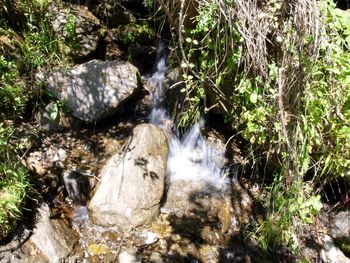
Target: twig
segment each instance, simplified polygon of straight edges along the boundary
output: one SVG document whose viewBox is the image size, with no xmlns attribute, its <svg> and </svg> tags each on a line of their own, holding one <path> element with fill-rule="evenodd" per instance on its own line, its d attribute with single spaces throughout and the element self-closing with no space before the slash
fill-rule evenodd
<svg viewBox="0 0 350 263">
<path fill-rule="evenodd" d="M 176 24 L 175 21 L 168 8 L 165 4 L 163 0 L 157 0 L 160 5 L 166 14 L 169 20 L 169 22 L 172 27 L 172 28 L 176 28 Z M 180 31 L 179 34 L 181 34 Z M 182 2 L 184 2 L 183 0 Z"/>
</svg>

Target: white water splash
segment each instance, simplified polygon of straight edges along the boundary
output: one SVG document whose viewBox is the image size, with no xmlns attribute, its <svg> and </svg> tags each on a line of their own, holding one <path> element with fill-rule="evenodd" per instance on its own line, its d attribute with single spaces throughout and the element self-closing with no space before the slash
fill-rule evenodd
<svg viewBox="0 0 350 263">
<path fill-rule="evenodd" d="M 149 119 L 150 123 L 155 124 L 164 129 L 168 136 L 169 140 L 169 153 L 167 165 L 167 175 L 170 182 L 179 180 L 192 181 L 196 181 L 203 180 L 216 186 L 220 186 L 228 182 L 224 177 L 225 171 L 214 161 L 224 157 L 224 152 L 212 148 L 206 143 L 204 138 L 201 133 L 201 130 L 204 126 L 204 119 L 194 125 L 184 135 L 181 140 L 178 135 L 179 134 L 168 114 L 164 108 L 160 106 L 164 96 L 163 85 L 162 85 L 167 67 L 167 55 L 164 44 L 160 41 L 157 51 L 156 63 L 154 69 L 154 73 L 150 79 L 156 86 L 153 96 L 153 108 L 150 114 Z"/>
<path fill-rule="evenodd" d="M 194 125 L 184 136 L 181 141 L 177 137 L 170 138 L 170 151 L 168 159 L 167 173 L 171 181 L 182 180 L 194 181 L 203 180 L 217 186 L 225 183 L 224 174 L 224 170 L 214 161 L 217 159 L 222 158 L 224 153 L 218 150 L 211 148 L 205 141 L 200 131 L 204 122 L 202 121 Z"/>
</svg>

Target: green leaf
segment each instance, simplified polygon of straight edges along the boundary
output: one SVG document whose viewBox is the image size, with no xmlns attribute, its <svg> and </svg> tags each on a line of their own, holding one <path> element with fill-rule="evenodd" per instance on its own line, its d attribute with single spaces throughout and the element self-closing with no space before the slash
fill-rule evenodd
<svg viewBox="0 0 350 263">
<path fill-rule="evenodd" d="M 57 103 L 54 103 L 50 110 L 50 120 L 56 120 L 56 119 L 58 116 L 59 112 L 59 108 Z"/>
<path fill-rule="evenodd" d="M 252 93 L 250 96 L 250 102 L 254 104 L 258 103 L 257 102 L 258 96 L 256 93 Z"/>
<path fill-rule="evenodd" d="M 184 62 L 181 64 L 182 69 L 183 68 L 187 68 L 188 66 L 188 64 Z"/>
</svg>

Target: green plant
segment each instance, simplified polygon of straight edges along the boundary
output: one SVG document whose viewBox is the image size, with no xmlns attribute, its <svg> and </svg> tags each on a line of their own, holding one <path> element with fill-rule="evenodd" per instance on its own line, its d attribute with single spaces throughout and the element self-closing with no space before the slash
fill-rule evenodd
<svg viewBox="0 0 350 263">
<path fill-rule="evenodd" d="M 302 44 L 298 43 L 303 49 L 290 46 L 290 55 L 285 55 L 292 64 L 287 68 L 279 66 L 275 84 L 278 104 L 274 106 L 276 115 L 280 115 L 279 128 L 274 132 L 268 129 L 266 130 L 269 135 L 274 133 L 279 142 L 275 144 L 280 152 L 281 165 L 277 167 L 280 172 L 274 178 L 271 191 L 271 198 L 265 201 L 267 217 L 258 224 L 256 229 L 259 242 L 266 250 L 283 245 L 293 250 L 297 249 L 298 241 L 296 237 L 298 228 L 305 223 L 312 223 L 313 216 L 321 209 L 320 196 L 313 189 L 318 185 L 322 185 L 338 176 L 348 176 L 350 161 L 349 147 L 350 137 L 348 105 L 350 68 L 348 63 L 350 54 L 347 39 L 349 28 L 348 15 L 336 9 L 334 3 L 330 1 L 321 1 L 319 10 L 315 10 L 323 22 L 317 32 L 324 33 L 317 38 L 319 42 L 315 42 L 316 37 L 306 34 L 307 29 L 298 33 L 302 36 Z M 289 86 L 287 77 L 295 60 L 301 66 L 299 85 L 289 87 L 287 93 L 280 91 Z M 297 100 L 286 99 L 288 93 L 297 96 Z M 309 178 L 313 172 L 313 176 L 309 182 L 302 181 L 307 173 Z M 301 28 L 286 32 L 291 36 Z M 283 39 L 289 40 L 284 44 L 291 44 L 289 35 Z M 270 150 L 275 148 L 270 142 Z M 288 115 L 284 114 L 287 109 L 290 111 Z M 316 53 L 310 53 L 310 49 L 316 51 Z M 272 86 L 274 78 L 270 77 Z"/>
<path fill-rule="evenodd" d="M 20 217 L 22 213 L 22 207 L 28 190 L 30 186 L 28 179 L 28 172 L 23 166 L 17 165 L 14 166 L 7 163 L 0 163 L 0 239 L 4 237 L 16 226 L 16 222 Z"/>
<path fill-rule="evenodd" d="M 42 67 L 56 63 L 61 60 L 62 57 L 58 51 L 58 42 L 49 27 L 48 19 L 42 13 L 49 1 L 23 1 L 6 1 L 6 5 L 0 7 L 0 12 L 13 12 L 14 8 L 24 19 L 19 22 L 22 30 L 21 35 L 13 30 L 7 20 L 1 18 L 1 33 L 5 38 L 10 39 L 11 49 L 1 49 L 0 60 L 0 70 L 1 74 L 0 79 L 0 138 L 0 240 L 13 230 L 21 216 L 26 199 L 32 189 L 30 185 L 28 171 L 21 163 L 20 157 L 23 153 L 23 144 L 13 142 L 13 135 L 16 129 L 12 127 L 11 123 L 18 123 L 24 115 L 24 110 L 27 105 L 40 98 L 33 98 L 31 86 L 34 72 L 38 67 Z"/>
<path fill-rule="evenodd" d="M 229 23 L 228 17 L 224 15 L 223 10 L 232 10 L 233 5 L 226 2 L 221 10 L 217 1 L 214 0 L 210 1 L 198 1 L 197 15 L 193 19 L 195 22 L 193 27 L 183 29 L 186 17 L 186 11 L 189 7 L 186 5 L 186 1 L 182 2 L 180 9 L 178 32 L 179 32 L 179 43 L 182 60 L 180 64 L 183 71 L 182 77 L 187 86 L 181 91 L 186 94 L 187 100 L 187 106 L 183 113 L 179 115 L 177 122 L 180 127 L 184 128 L 198 120 L 201 111 L 208 111 L 213 108 L 223 108 L 227 111 L 232 110 L 223 105 L 226 103 L 232 107 L 231 96 L 221 91 L 221 87 L 225 86 L 229 89 L 227 80 L 231 80 L 234 84 L 236 78 L 239 61 L 241 54 L 241 38 L 233 24 Z"/>
<path fill-rule="evenodd" d="M 269 252 L 270 250 L 285 247 L 289 248 L 291 251 L 296 252 L 300 244 L 297 237 L 298 229 L 302 229 L 303 225 L 314 223 L 314 218 L 321 209 L 322 205 L 319 195 L 314 195 L 312 187 L 301 180 L 290 182 L 287 190 L 285 187 L 285 178 L 284 174 L 281 174 L 276 176 L 274 182 L 267 190 L 270 194 L 267 199 L 262 200 L 267 212 L 266 218 L 261 219 L 253 228 L 252 238 L 257 240 L 265 252 Z"/>
<path fill-rule="evenodd" d="M 316 187 L 337 176 L 348 176 L 350 161 L 349 147 L 350 141 L 349 111 L 350 105 L 349 87 L 350 83 L 349 58 L 350 14 L 336 9 L 332 1 L 318 1 L 295 0 L 291 1 L 273 0 L 266 1 L 264 6 L 252 0 L 221 1 L 208 0 L 195 2 L 195 15 L 191 18 L 191 1 L 183 1 L 173 9 L 173 16 L 169 15 L 169 20 L 179 22 L 177 30 L 183 80 L 187 86 L 182 90 L 187 96 L 187 105 L 177 121 L 179 126 L 185 127 L 196 121 L 201 112 L 207 112 L 213 109 L 221 111 L 225 120 L 246 142 L 246 150 L 253 161 L 249 164 L 259 173 L 258 166 L 270 167 L 265 171 L 274 171 L 273 175 L 267 175 L 270 179 L 270 197 L 263 200 L 266 211 L 266 217 L 261 219 L 254 227 L 255 236 L 265 250 L 283 246 L 296 252 L 298 244 L 297 236 L 299 227 L 304 224 L 310 224 L 321 207 L 320 197 Z M 176 13 L 180 14 L 178 19 L 173 19 Z M 169 3 L 164 10 L 170 7 Z"/>
<path fill-rule="evenodd" d="M 154 4 L 154 0 L 144 0 L 143 3 L 144 6 L 149 9 L 152 9 Z"/>
<path fill-rule="evenodd" d="M 350 28 L 350 16 L 345 12 L 335 9 L 335 4 L 329 1 L 323 1 L 321 6 L 326 24 L 325 30 L 320 47 L 320 51 L 322 55 L 315 65 L 311 69 L 310 76 L 307 84 L 303 103 L 304 107 L 304 117 L 303 121 L 304 137 L 304 146 L 309 156 L 308 162 L 314 161 L 311 165 L 316 167 L 315 172 L 326 176 L 330 175 L 335 176 L 349 176 L 350 160 L 350 153 L 349 149 L 350 141 L 350 130 L 348 125 L 350 118 L 349 112 L 350 106 L 350 92 L 348 87 L 350 86 L 350 67 L 348 62 L 350 58 L 349 38 Z M 325 177 L 317 177 L 318 181 Z"/>
<path fill-rule="evenodd" d="M 16 225 L 17 220 L 20 218 L 25 199 L 29 190 L 31 188 L 28 177 L 28 173 L 25 167 L 22 166 L 16 157 L 17 148 L 13 146 L 10 142 L 11 137 L 14 131 L 12 127 L 3 125 L 3 123 L 0 123 L 0 239 L 4 238 Z"/>
<path fill-rule="evenodd" d="M 76 28 L 76 16 L 67 10 L 66 17 L 67 21 L 65 25 L 65 31 L 67 35 L 66 38 L 66 43 L 74 49 L 79 49 L 80 45 L 77 37 Z"/>
<path fill-rule="evenodd" d="M 117 31 L 117 36 L 120 41 L 125 44 L 138 43 L 148 43 L 152 42 L 155 36 L 155 33 L 146 22 L 138 24 L 136 23 L 130 23 L 126 25 L 122 25 L 118 26 Z"/>
<path fill-rule="evenodd" d="M 0 120 L 7 118 L 14 118 L 18 117 L 23 113 L 24 107 L 26 101 L 26 97 L 23 88 L 24 90 L 23 84 L 18 81 L 19 73 L 17 67 L 13 61 L 6 59 L 2 54 L 0 57 L 0 72 L 2 72 L 0 79 L 0 98 L 1 96 L 0 105 Z"/>
<path fill-rule="evenodd" d="M 49 26 L 48 17 L 41 18 L 36 16 L 32 13 L 27 13 L 27 29 L 24 33 L 24 40 L 21 49 L 23 56 L 25 68 L 27 70 L 29 70 L 49 64 L 54 64 L 59 62 L 63 60 L 62 54 L 59 51 L 59 42 L 53 33 Z"/>
</svg>

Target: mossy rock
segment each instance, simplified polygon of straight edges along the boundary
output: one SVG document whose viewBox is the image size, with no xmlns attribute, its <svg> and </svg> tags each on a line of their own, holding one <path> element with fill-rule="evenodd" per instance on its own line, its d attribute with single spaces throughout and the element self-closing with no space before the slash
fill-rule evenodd
<svg viewBox="0 0 350 263">
<path fill-rule="evenodd" d="M 72 6 L 65 4 L 61 5 L 56 3 L 50 5 L 48 15 L 51 22 L 51 26 L 57 38 L 61 40 L 59 44 L 60 51 L 64 54 L 70 56 L 74 59 L 83 59 L 89 56 L 95 52 L 98 46 L 101 37 L 105 35 L 106 31 L 102 26 L 99 19 L 96 17 L 89 11 L 80 6 Z"/>
<path fill-rule="evenodd" d="M 143 45 L 149 45 L 153 44 L 155 33 L 153 29 L 146 23 L 129 23 L 131 24 L 117 26 L 119 27 L 118 28 L 114 30 L 115 35 L 118 41 L 124 44 L 135 44 L 135 43 Z"/>
</svg>

